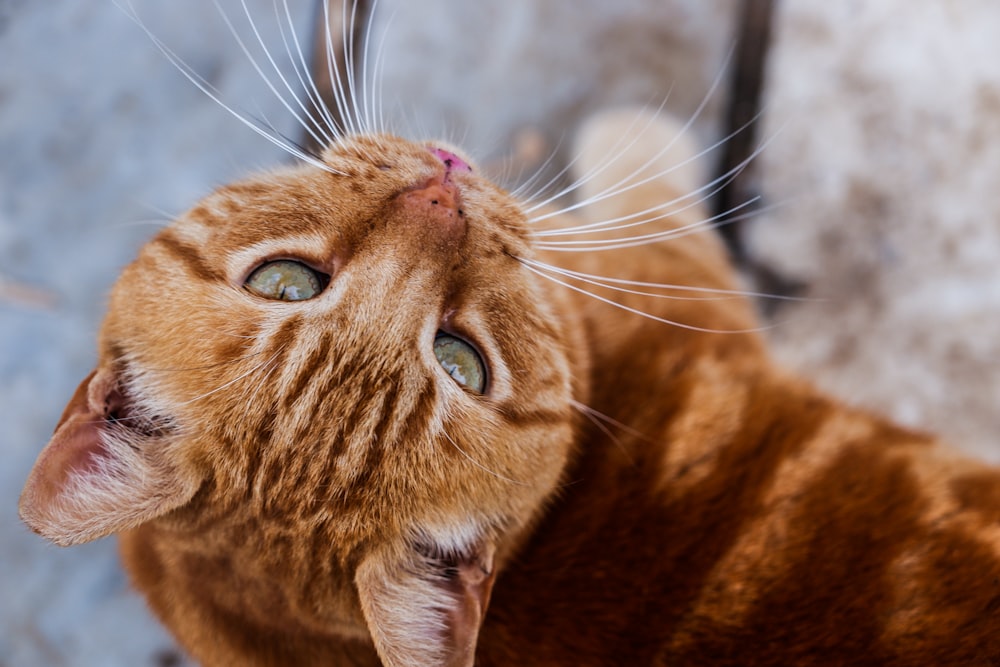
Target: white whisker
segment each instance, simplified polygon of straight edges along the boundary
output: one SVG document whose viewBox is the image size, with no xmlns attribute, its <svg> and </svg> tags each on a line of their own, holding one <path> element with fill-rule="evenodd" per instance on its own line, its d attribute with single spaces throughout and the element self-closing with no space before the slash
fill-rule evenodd
<svg viewBox="0 0 1000 667">
<path fill-rule="evenodd" d="M 692 156 L 665 169 L 639 180 L 633 180 L 644 172 L 665 150 L 661 151 L 643 165 L 621 179 L 617 183 L 586 199 L 561 209 L 532 218 L 531 222 L 536 223 L 553 217 L 584 208 L 590 205 L 625 193 L 659 179 L 685 166 L 698 161 L 723 145 L 739 132 L 744 130 L 759 119 L 759 114 L 742 127 Z M 718 186 L 718 191 L 725 187 L 749 165 L 755 158 L 759 156 L 771 141 L 761 142 L 761 144 L 744 160 L 722 174 L 692 191 L 673 200 L 667 204 L 678 202 Z M 667 144 L 668 149 L 674 144 Z"/>
<path fill-rule="evenodd" d="M 334 42 L 330 27 L 329 0 L 322 0 L 327 71 L 338 112 L 346 134 L 355 134 L 359 132 L 348 106 L 344 83 L 337 67 L 337 57 L 333 47 Z M 342 30 L 347 31 L 346 22 L 346 3 L 342 7 Z M 344 49 L 346 57 L 346 35 L 343 35 L 345 44 Z"/>
<path fill-rule="evenodd" d="M 168 226 L 172 223 L 172 220 L 166 219 L 155 219 L 152 218 L 148 219 L 135 220 L 124 222 L 114 223 L 106 225 L 107 228 L 115 229 L 135 227 L 151 226 L 157 228 L 164 228 Z"/>
<path fill-rule="evenodd" d="M 708 201 L 731 182 L 731 178 L 703 196 L 700 194 L 713 184 L 707 184 L 689 193 L 655 205 L 642 210 L 614 218 L 568 227 L 532 232 L 532 236 L 539 238 L 554 236 L 573 235 L 592 230 L 600 232 L 616 231 L 639 226 L 674 216 Z M 699 194 L 698 198 L 679 208 L 662 210 L 692 197 Z M 660 213 L 653 217 L 642 217 L 659 211 Z"/>
<path fill-rule="evenodd" d="M 323 162 L 308 154 L 290 142 L 277 136 L 264 127 L 244 116 L 222 100 L 220 92 L 195 71 L 149 29 L 141 19 L 130 0 L 113 0 L 118 7 L 144 32 L 154 45 L 178 71 L 204 94 L 247 127 L 287 153 L 311 165 L 332 173 L 338 173 Z"/>
<path fill-rule="evenodd" d="M 355 45 L 355 39 L 358 5 L 357 0 L 352 0 L 349 20 L 345 22 L 345 34 L 344 47 L 345 67 L 347 82 L 347 89 L 349 96 L 349 101 L 353 108 L 353 112 L 361 133 L 369 133 L 369 126 L 367 120 L 364 116 L 359 100 L 359 92 L 356 80 Z"/>
<path fill-rule="evenodd" d="M 264 373 L 255 381 L 254 385 L 248 394 L 246 404 L 251 405 L 258 404 L 258 397 L 263 390 L 270 376 L 279 365 L 275 362 L 277 358 L 277 352 L 269 363 Z M 283 346 L 278 353 L 284 350 Z"/>
<path fill-rule="evenodd" d="M 644 163 L 631 173 L 587 200 L 558 211 L 532 219 L 533 222 L 577 209 L 594 202 L 602 200 L 610 196 L 615 196 L 670 172 L 695 159 L 691 158 L 649 179 L 625 186 L 645 171 L 672 148 L 678 139 L 690 130 L 695 121 L 699 118 L 721 84 L 723 76 L 731 59 L 733 51 L 732 46 L 708 90 L 694 111 L 680 129 L 675 137 Z M 629 145 L 619 151 L 615 157 L 606 161 L 596 172 L 578 180 L 559 194 L 529 208 L 527 212 L 533 212 L 564 195 L 574 191 L 611 164 L 640 138 L 657 114 L 651 114 L 646 126 L 633 138 Z M 700 157 L 722 144 L 717 142 L 713 146 L 699 154 Z M 656 111 L 661 112 L 667 101 L 666 97 Z M 631 134 L 631 124 L 624 134 Z M 619 141 L 611 149 L 615 150 Z"/>
<path fill-rule="evenodd" d="M 662 241 L 681 237 L 729 224 L 736 219 L 728 217 L 733 213 L 753 205 L 760 197 L 756 197 L 729 210 L 706 219 L 680 227 L 636 236 L 606 239 L 552 241 L 536 243 L 535 248 L 563 252 L 607 251 L 646 245 Z"/>
<path fill-rule="evenodd" d="M 149 368 L 150 371 L 168 373 L 184 373 L 221 368 L 242 362 L 261 355 L 264 352 L 255 352 L 239 356 L 225 361 L 197 366 L 160 368 Z M 258 339 L 256 336 L 243 336 L 228 334 L 235 337 L 253 341 Z"/>
<path fill-rule="evenodd" d="M 241 381 L 255 373 L 266 365 L 271 363 L 277 359 L 281 351 L 280 349 L 269 358 L 263 361 L 246 372 L 214 389 L 201 394 L 179 404 L 181 405 L 187 405 L 203 399 L 209 396 L 219 392 Z"/>
<path fill-rule="evenodd" d="M 708 301 L 741 298 L 756 298 L 789 301 L 810 301 L 805 298 L 750 291 L 648 282 L 600 276 L 571 270 L 535 260 L 520 258 L 522 262 L 529 263 L 537 268 L 593 285 L 616 291 L 655 298 L 689 301 Z M 695 293 L 700 296 L 682 296 L 674 294 L 666 294 L 630 288 L 646 288 L 650 290 L 663 290 L 677 292 Z"/>
<path fill-rule="evenodd" d="M 299 124 L 319 145 L 324 145 L 324 141 L 318 136 L 310 123 L 306 121 L 272 82 L 249 49 L 218 0 L 212 0 L 214 4 L 236 43 L 247 58 L 250 64 L 279 102 Z M 253 18 L 245 0 L 240 0 L 250 27 L 267 60 L 285 88 L 289 92 L 301 111 L 309 115 L 309 111 L 300 99 L 298 92 L 292 87 L 271 54 Z"/>
<path fill-rule="evenodd" d="M 571 399 L 569 403 L 575 409 L 585 416 L 588 420 L 615 444 L 621 452 L 629 461 L 630 465 L 634 466 L 636 462 L 633 456 L 627 449 L 621 440 L 608 426 L 603 420 L 606 420 L 618 426 L 620 423 L 595 410 L 594 410 L 583 404 Z"/>
<path fill-rule="evenodd" d="M 630 124 L 609 150 L 613 155 L 603 162 L 592 167 L 569 185 L 556 193 L 541 201 L 534 203 L 526 209 L 525 213 L 531 213 L 549 205 L 575 191 L 607 169 L 618 159 L 632 148 L 652 122 L 655 115 L 651 114 L 642 130 L 635 134 L 626 145 L 621 146 L 625 137 L 632 134 L 631 130 L 638 120 L 638 115 Z M 572 169 L 582 156 L 578 154 L 573 156 L 564 168 L 544 186 L 543 191 Z M 669 91 L 656 111 L 661 112 L 669 97 Z M 672 144 L 664 148 L 661 153 L 670 148 Z M 530 222 L 534 222 L 540 218 L 532 218 Z M 567 212 L 566 208 L 559 212 Z"/>
<path fill-rule="evenodd" d="M 649 441 L 650 439 L 647 435 L 621 422 L 574 399 L 570 399 L 569 404 L 575 409 L 583 413 L 590 415 L 627 433 L 637 438 Z"/>
<path fill-rule="evenodd" d="M 296 31 L 288 0 L 282 0 L 282 5 L 284 9 L 284 22 L 279 14 L 277 0 L 274 4 L 279 31 L 285 48 L 291 59 L 292 65 L 298 79 L 312 107 L 319 116 L 318 120 L 314 118 L 312 110 L 308 114 L 309 119 L 314 121 L 327 140 L 327 145 L 332 144 L 335 138 L 342 134 L 342 129 L 338 127 L 333 117 L 322 98 L 311 72 L 311 68 L 306 58 Z M 290 46 L 283 24 L 287 24 L 288 32 L 292 41 Z"/>
<path fill-rule="evenodd" d="M 549 166 L 555 159 L 565 139 L 565 133 L 562 133 L 558 141 L 551 151 L 546 159 L 538 166 L 533 174 L 519 186 L 510 193 L 512 197 L 529 201 L 533 200 L 536 196 L 540 196 L 566 173 L 570 169 L 575 161 L 575 159 L 561 169 L 552 177 L 535 193 L 529 196 L 522 196 L 524 192 L 533 187 L 535 182 L 540 179 L 542 175 Z"/>
<path fill-rule="evenodd" d="M 457 444 L 447 432 L 442 427 L 441 432 L 457 451 L 461 454 L 471 463 L 478 468 L 499 479 L 518 486 L 527 486 L 526 484 L 500 474 L 486 467 L 477 461 Z"/>
<path fill-rule="evenodd" d="M 382 84 L 385 67 L 385 49 L 392 23 L 396 15 L 395 9 L 388 17 L 387 23 L 376 37 L 374 13 L 379 9 L 379 0 L 373 0 L 367 9 L 366 27 L 362 52 L 363 63 L 362 68 L 363 73 L 362 80 L 364 88 L 364 102 L 367 110 L 369 129 L 373 137 L 380 145 L 388 146 L 389 142 L 385 135 L 389 133 L 383 106 L 385 96 Z"/>
<path fill-rule="evenodd" d="M 385 134 L 389 129 L 386 123 L 384 108 L 384 88 L 383 84 L 385 68 L 385 49 L 387 40 L 398 12 L 394 10 L 387 20 L 385 28 L 382 33 L 376 53 L 375 65 L 373 71 L 373 79 L 372 84 L 373 92 L 376 102 L 376 116 L 378 123 L 378 131 Z M 374 15 L 378 8 L 378 0 L 374 0 L 369 13 L 369 21 L 374 22 Z"/>
<path fill-rule="evenodd" d="M 530 265 L 522 258 L 517 258 L 526 268 L 539 276 L 569 289 L 588 296 L 619 309 L 656 321 L 688 330 L 704 333 L 727 334 L 757 333 L 770 330 L 773 326 L 765 326 L 746 329 L 728 330 L 719 330 L 700 327 L 652 315 L 601 296 L 555 277 Z"/>
<path fill-rule="evenodd" d="M 372 16 L 374 5 L 369 8 L 367 24 L 365 28 L 365 32 L 361 46 L 361 87 L 362 105 L 365 111 L 366 121 L 366 131 L 377 132 L 378 128 L 373 94 L 369 77 L 369 53 L 374 22 Z"/>
</svg>

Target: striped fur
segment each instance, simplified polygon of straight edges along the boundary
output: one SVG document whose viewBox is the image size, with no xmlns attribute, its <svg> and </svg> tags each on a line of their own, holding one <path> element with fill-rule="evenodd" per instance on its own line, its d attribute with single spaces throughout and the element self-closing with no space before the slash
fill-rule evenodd
<svg viewBox="0 0 1000 667">
<path fill-rule="evenodd" d="M 288 169 L 222 188 L 153 239 L 117 282 L 101 337 L 99 374 L 117 393 L 86 380 L 25 488 L 21 513 L 34 529 L 62 544 L 120 531 L 124 562 L 156 613 L 197 660 L 207 665 L 472 665 L 597 665 L 984 665 L 1000 663 L 1000 478 L 994 470 L 961 458 L 927 437 L 839 404 L 770 363 L 751 303 L 744 297 L 665 299 L 589 288 L 645 317 L 541 278 L 525 261 L 538 260 L 582 273 L 720 290 L 739 289 L 721 243 L 705 233 L 605 252 L 561 253 L 532 250 L 532 232 L 518 203 L 473 173 L 459 182 L 467 231 L 457 240 L 400 198 L 442 168 L 427 148 L 386 136 L 346 138 L 324 154 L 325 166 Z M 670 122 L 657 119 L 627 151 L 586 183 L 585 199 L 643 167 L 630 191 L 589 205 L 584 220 L 609 220 L 662 206 L 695 183 L 690 171 L 662 175 L 668 157 L 656 154 L 677 132 Z M 239 288 L 249 271 L 264 259 L 300 257 L 334 277 L 320 298 L 295 304 L 262 302 Z M 108 469 L 77 462 L 113 456 L 125 438 L 143 468 L 174 476 L 136 487 L 111 511 L 62 479 L 99 479 Z M 490 391 L 480 398 L 462 391 L 438 367 L 429 344 L 442 326 L 473 339 L 491 365 Z M 580 171 L 603 162 L 636 124 L 634 115 L 599 117 L 582 132 Z M 704 216 L 698 207 L 669 208 L 659 227 L 681 229 Z M 85 420 L 108 432 L 77 456 L 77 430 Z M 99 528 L 82 534 L 64 528 L 99 511 Z M 581 219 L 561 216 L 554 225 L 577 225 Z"/>
</svg>

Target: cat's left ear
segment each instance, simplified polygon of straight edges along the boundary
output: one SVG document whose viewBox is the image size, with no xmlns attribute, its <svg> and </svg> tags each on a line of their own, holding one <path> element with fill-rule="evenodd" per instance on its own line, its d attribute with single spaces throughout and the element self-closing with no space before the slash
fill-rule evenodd
<svg viewBox="0 0 1000 667">
<path fill-rule="evenodd" d="M 357 570 L 356 581 L 363 612 L 380 658 L 387 667 L 473 667 L 480 628 L 484 619 L 495 577 L 493 545 L 486 543 L 473 548 L 469 554 L 445 558 L 420 555 L 412 559 L 386 558 L 371 555 Z"/>
<path fill-rule="evenodd" d="M 129 427 L 127 416 L 135 409 L 121 389 L 117 375 L 113 369 L 102 368 L 93 372 L 81 383 L 67 406 L 51 439 L 38 457 L 21 494 L 19 505 L 20 517 L 36 532 L 62 546 L 82 543 L 119 531 L 132 528 L 188 501 L 198 488 L 198 480 L 181 474 L 164 460 L 161 435 Z"/>
</svg>

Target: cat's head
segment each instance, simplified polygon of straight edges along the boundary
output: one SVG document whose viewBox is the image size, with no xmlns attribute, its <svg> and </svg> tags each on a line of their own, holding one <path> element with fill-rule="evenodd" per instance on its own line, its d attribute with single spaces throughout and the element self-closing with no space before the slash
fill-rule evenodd
<svg viewBox="0 0 1000 667">
<path fill-rule="evenodd" d="M 33 529 L 59 544 L 80 543 L 157 519 L 181 530 L 206 530 L 228 523 L 254 530 L 300 534 L 329 547 L 334 570 L 352 577 L 382 656 L 437 629 L 392 619 L 402 604 L 438 607 L 437 616 L 481 615 L 492 579 L 494 553 L 501 558 L 558 484 L 572 440 L 573 358 L 569 332 L 548 290 L 517 258 L 531 255 L 524 218 L 517 204 L 450 149 L 378 136 L 347 138 L 324 154 L 325 169 L 309 166 L 285 169 L 220 189 L 153 238 L 114 286 L 100 339 L 98 367 L 80 386 L 24 489 L 21 514 Z"/>
</svg>

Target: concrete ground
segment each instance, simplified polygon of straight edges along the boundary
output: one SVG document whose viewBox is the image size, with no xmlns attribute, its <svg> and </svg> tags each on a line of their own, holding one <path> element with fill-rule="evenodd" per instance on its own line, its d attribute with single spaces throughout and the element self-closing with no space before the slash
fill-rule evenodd
<svg viewBox="0 0 1000 667">
<path fill-rule="evenodd" d="M 805 285 L 809 300 L 780 308 L 771 333 L 779 359 L 848 400 L 874 407 L 912 425 L 934 429 L 980 456 L 1000 460 L 1000 95 L 1000 6 L 994 0 L 780 3 L 761 133 L 771 139 L 761 161 L 760 187 L 771 209 L 747 230 L 756 257 Z M 243 126 L 181 76 L 137 26 L 111 2 L 0 0 L 0 444 L 5 460 L 0 480 L 0 667 L 180 665 L 185 663 L 124 581 L 111 539 L 66 550 L 48 545 L 18 522 L 15 506 L 23 479 L 77 383 L 94 364 L 94 338 L 111 280 L 155 227 L 219 183 L 284 159 L 282 152 Z M 691 113 L 718 74 L 732 38 L 733 1 L 676 0 L 463 2 L 383 0 L 375 34 L 386 32 L 386 99 L 410 128 L 448 128 L 483 160 L 497 159 L 527 129 L 550 146 L 588 110 L 609 103 L 658 101 L 674 84 L 669 103 L 679 113 Z M 151 31 L 240 109 L 296 136 L 295 123 L 258 77 L 210 3 L 141 1 L 135 5 Z M 247 0 L 267 43 L 283 54 L 271 0 Z M 696 129 L 706 139 L 717 133 L 722 97 L 715 96 Z M 289 3 L 302 31 L 311 19 L 312 1 Z M 224 1 L 234 21 L 240 17 L 239 2 Z"/>
</svg>

